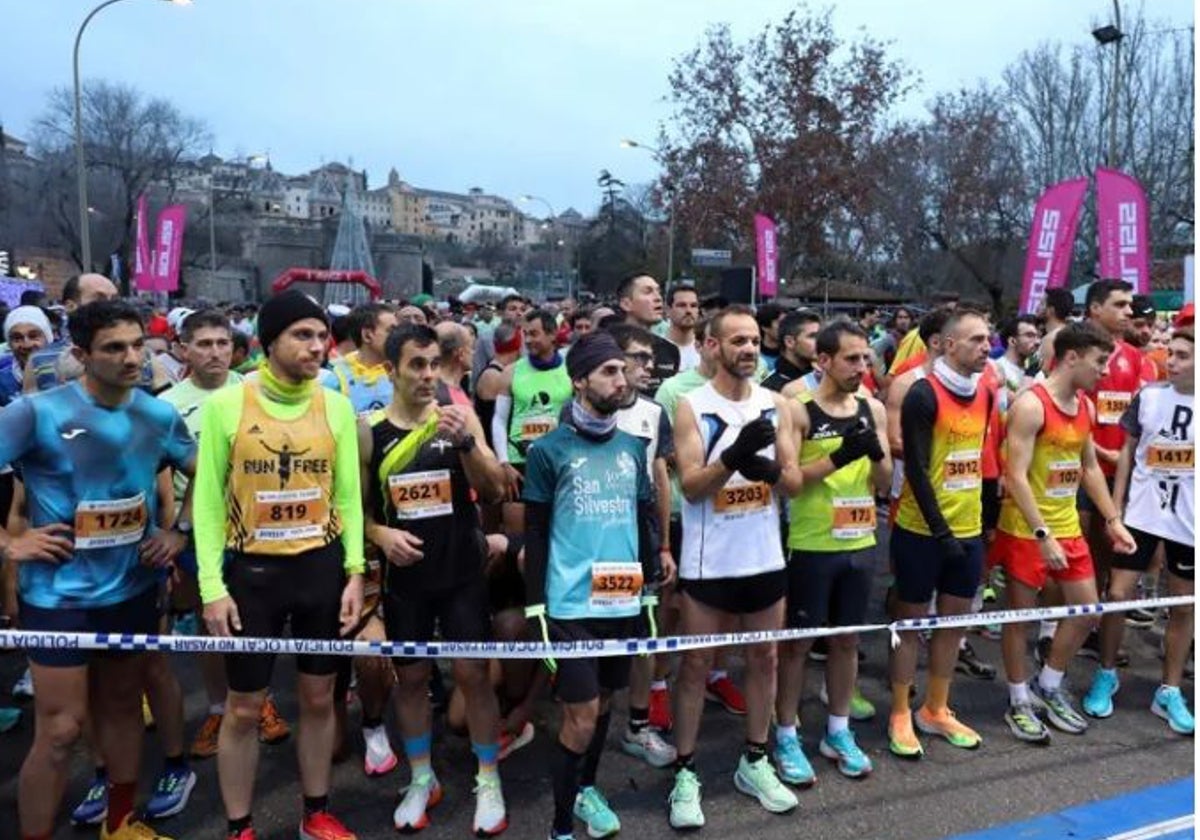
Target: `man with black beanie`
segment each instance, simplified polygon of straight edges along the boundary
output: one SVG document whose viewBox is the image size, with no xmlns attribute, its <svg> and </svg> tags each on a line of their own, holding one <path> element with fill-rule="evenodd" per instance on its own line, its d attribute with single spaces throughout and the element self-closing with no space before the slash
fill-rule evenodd
<svg viewBox="0 0 1200 840">
<path fill-rule="evenodd" d="M 195 482 L 193 513 L 200 586 L 206 625 L 212 636 L 280 637 L 288 621 L 296 638 L 335 640 L 359 622 L 363 599 L 363 516 L 355 413 L 347 397 L 317 385 L 330 331 L 323 308 L 308 296 L 290 289 L 268 300 L 259 312 L 258 333 L 267 360 L 239 387 L 229 387 L 213 395 L 202 408 L 198 478 Z M 226 662 L 229 690 L 219 738 L 218 775 L 228 821 L 227 838 L 255 840 L 250 810 L 258 756 L 258 717 L 272 673 L 273 655 L 230 654 Z M 333 703 L 336 657 L 309 654 L 296 657 L 300 727 L 297 742 L 303 798 L 301 840 L 354 840 L 355 836 L 327 811 L 335 730 Z"/>
<path fill-rule="evenodd" d="M 582 643 L 641 635 L 636 618 L 643 607 L 652 612 L 656 600 L 644 594 L 644 586 L 654 584 L 660 574 L 655 512 L 643 441 L 617 428 L 617 414 L 628 388 L 624 353 L 610 334 L 593 332 L 577 341 L 566 362 L 574 393 L 561 425 L 533 443 L 528 452 L 524 485 L 527 615 L 542 640 Z M 589 837 L 607 837 L 620 830 L 620 821 L 596 786 L 597 767 L 609 728 L 611 694 L 628 685 L 631 661 L 628 655 L 590 659 L 546 660 L 547 668 L 557 672 L 556 691 L 565 706 L 558 741 L 550 760 L 555 808 L 551 838 L 572 838 L 573 817 L 585 822 Z"/>
</svg>

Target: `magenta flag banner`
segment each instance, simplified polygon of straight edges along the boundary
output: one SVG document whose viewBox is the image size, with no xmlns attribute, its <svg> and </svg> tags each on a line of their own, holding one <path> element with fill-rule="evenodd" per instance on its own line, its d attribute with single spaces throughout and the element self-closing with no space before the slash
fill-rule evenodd
<svg viewBox="0 0 1200 840">
<path fill-rule="evenodd" d="M 1088 178 L 1078 178 L 1051 185 L 1040 197 L 1035 208 L 1025 266 L 1019 310 L 1022 314 L 1039 312 L 1047 290 L 1065 285 L 1069 274 L 1074 240 L 1080 213 L 1088 185 Z"/>
<path fill-rule="evenodd" d="M 762 297 L 775 297 L 778 292 L 778 257 L 776 231 L 776 225 L 767 215 L 756 213 L 754 219 L 756 244 L 758 294 Z"/>
<path fill-rule="evenodd" d="M 1136 179 L 1119 171 L 1102 167 L 1096 169 L 1097 213 L 1099 240 L 1099 269 L 1101 278 L 1118 278 L 1133 284 L 1135 294 L 1150 294 L 1150 248 L 1148 203 L 1143 189 Z"/>
<path fill-rule="evenodd" d="M 166 207 L 159 213 L 153 258 L 153 272 L 155 291 L 173 292 L 178 290 L 179 275 L 182 255 L 183 236 L 186 219 L 186 209 L 185 205 L 175 204 Z"/>
<path fill-rule="evenodd" d="M 136 230 L 135 249 L 133 263 L 133 288 L 138 291 L 155 291 L 155 281 L 152 272 L 152 261 L 148 227 L 149 226 L 147 200 L 144 193 L 138 197 L 135 222 Z"/>
</svg>

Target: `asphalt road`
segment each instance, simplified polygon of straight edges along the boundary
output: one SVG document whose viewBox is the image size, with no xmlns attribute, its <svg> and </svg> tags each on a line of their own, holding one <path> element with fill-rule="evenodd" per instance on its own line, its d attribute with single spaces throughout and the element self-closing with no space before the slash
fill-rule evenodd
<svg viewBox="0 0 1200 840">
<path fill-rule="evenodd" d="M 697 759 L 702 780 L 708 837 L 752 836 L 757 840 L 803 836 L 821 838 L 923 840 L 998 825 L 1194 774 L 1193 740 L 1172 734 L 1148 709 L 1159 674 L 1158 646 L 1161 630 L 1129 630 L 1126 643 L 1133 662 L 1123 673 L 1116 714 L 1079 737 L 1056 733 L 1050 747 L 1038 747 L 1016 742 L 1001 719 L 1008 701 L 1003 681 L 981 682 L 958 675 L 951 704 L 985 738 L 981 750 L 967 753 L 925 736 L 926 758 L 911 764 L 889 755 L 886 738 L 886 636 L 880 633 L 867 640 L 860 687 L 881 711 L 875 720 L 854 725 L 859 741 L 875 763 L 875 774 L 863 781 L 847 780 L 815 752 L 825 714 L 817 697 L 822 668 L 812 666 L 802 715 L 804 744 L 818 771 L 818 785 L 800 794 L 800 810 L 785 816 L 770 815 L 733 788 L 732 777 L 743 738 L 741 721 L 710 704 L 706 711 Z M 667 824 L 665 800 L 671 785 L 670 770 L 654 770 L 621 753 L 618 742 L 625 717 L 617 713 L 598 779 L 622 821 L 624 837 L 676 837 Z M 507 838 L 545 838 L 553 807 L 546 767 L 558 713 L 548 700 L 541 706 L 535 742 L 508 759 L 501 768 L 511 822 Z M 335 768 L 333 802 L 336 813 L 363 839 L 394 837 L 390 814 L 408 774 L 404 764 L 387 778 L 368 780 L 361 770 L 361 745 L 353 758 Z M 258 777 L 255 821 L 261 840 L 295 838 L 300 803 L 293 745 L 289 742 L 264 749 Z M 473 761 L 466 738 L 437 732 L 433 763 L 447 793 L 423 835 L 432 838 L 465 837 L 471 831 Z M 186 812 L 159 825 L 160 830 L 178 838 L 220 838 L 225 825 L 217 788 L 215 763 L 197 762 L 199 782 Z M 14 731 L 0 736 L 0 838 L 15 838 L 16 775 L 33 733 L 31 712 Z M 176 664 L 187 693 L 189 736 L 204 718 L 204 701 L 195 664 L 180 657 Z M 64 815 L 85 791 L 90 771 L 81 752 L 56 838 L 96 836 L 67 826 Z M 281 709 L 288 720 L 296 721 L 292 663 L 284 658 L 277 669 L 274 688 Z M 0 704 L 19 673 L 21 661 L 15 653 L 0 655 Z M 162 763 L 153 734 L 146 739 L 143 787 L 148 788 Z M 1085 691 L 1095 663 L 1077 657 L 1069 671 L 1069 684 Z M 972 636 L 972 644 L 985 660 L 999 665 L 999 643 Z M 881 614 L 881 593 L 877 593 L 873 614 Z M 1194 694 L 1190 679 L 1184 694 Z"/>
</svg>

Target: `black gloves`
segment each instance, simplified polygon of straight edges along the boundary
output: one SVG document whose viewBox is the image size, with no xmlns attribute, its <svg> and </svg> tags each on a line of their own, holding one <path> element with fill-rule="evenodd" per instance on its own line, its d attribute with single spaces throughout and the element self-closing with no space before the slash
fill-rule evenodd
<svg viewBox="0 0 1200 840">
<path fill-rule="evenodd" d="M 776 429 L 769 419 L 761 417 L 742 427 L 736 439 L 719 456 L 723 466 L 732 471 L 742 471 L 742 466 L 753 456 L 761 450 L 774 444 L 776 439 Z"/>
<path fill-rule="evenodd" d="M 775 460 L 758 455 L 753 455 L 739 466 L 739 471 L 746 479 L 756 482 L 764 482 L 773 486 L 779 481 L 781 474 L 781 468 Z"/>
<path fill-rule="evenodd" d="M 876 433 L 863 419 L 855 425 L 843 436 L 841 447 L 829 456 L 836 470 L 862 457 L 867 457 L 874 462 L 882 461 L 885 455 Z"/>
</svg>

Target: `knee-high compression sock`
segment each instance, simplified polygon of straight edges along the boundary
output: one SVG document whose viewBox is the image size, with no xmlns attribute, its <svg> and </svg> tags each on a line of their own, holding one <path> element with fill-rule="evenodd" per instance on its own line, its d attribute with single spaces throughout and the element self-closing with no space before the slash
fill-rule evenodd
<svg viewBox="0 0 1200 840">
<path fill-rule="evenodd" d="M 594 785 L 599 761 L 605 745 L 611 721 L 611 711 L 599 715 L 592 738 L 584 756 L 580 777 L 580 787 L 589 787 Z"/>
<path fill-rule="evenodd" d="M 555 834 L 570 835 L 573 830 L 573 806 L 579 786 L 579 766 L 583 756 L 558 742 L 550 758 L 551 777 L 554 796 L 554 815 L 553 830 Z"/>
</svg>

